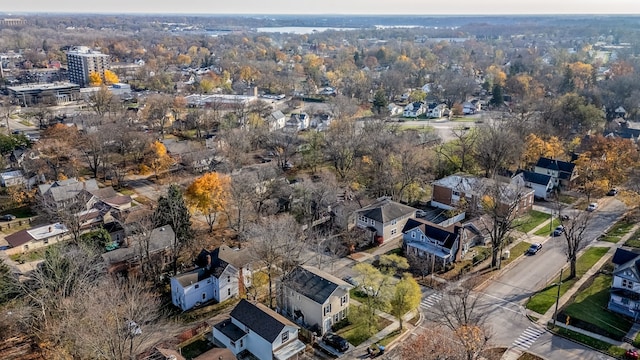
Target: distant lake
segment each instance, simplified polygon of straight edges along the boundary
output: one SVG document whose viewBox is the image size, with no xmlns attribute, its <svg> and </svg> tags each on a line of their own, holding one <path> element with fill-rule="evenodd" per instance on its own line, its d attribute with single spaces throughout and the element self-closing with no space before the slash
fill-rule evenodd
<svg viewBox="0 0 640 360">
<path fill-rule="evenodd" d="M 326 27 L 298 27 L 294 26 L 292 27 L 262 27 L 256 28 L 256 32 L 279 33 L 307 34 L 310 34 L 316 32 L 323 32 L 329 30 L 342 31 L 357 30 L 357 28 L 348 28 Z"/>
</svg>

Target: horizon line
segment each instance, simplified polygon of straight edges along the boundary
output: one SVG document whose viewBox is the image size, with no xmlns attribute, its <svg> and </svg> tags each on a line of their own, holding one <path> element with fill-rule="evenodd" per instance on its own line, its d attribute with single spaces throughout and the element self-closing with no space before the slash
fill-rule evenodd
<svg viewBox="0 0 640 360">
<path fill-rule="evenodd" d="M 189 16 L 229 16 L 244 17 L 267 16 L 328 16 L 332 17 L 343 16 L 368 16 L 391 17 L 395 16 L 408 17 L 475 17 L 498 16 L 600 16 L 618 16 L 635 17 L 640 16 L 640 13 L 591 13 L 587 12 L 583 13 L 501 13 L 489 13 L 447 14 L 449 13 L 436 14 L 384 13 L 199 13 L 177 12 L 112 12 L 108 11 L 102 12 L 80 11 L 76 12 L 60 11 L 0 11 L 0 14 L 11 16 L 24 15 L 76 15 L 80 14 L 85 15 L 163 15 L 170 16 L 174 15 Z"/>
</svg>

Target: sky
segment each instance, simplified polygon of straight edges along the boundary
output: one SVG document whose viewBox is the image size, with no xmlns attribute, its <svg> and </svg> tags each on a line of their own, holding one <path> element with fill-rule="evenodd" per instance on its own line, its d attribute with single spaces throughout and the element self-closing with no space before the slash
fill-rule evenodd
<svg viewBox="0 0 640 360">
<path fill-rule="evenodd" d="M 640 14 L 640 0 L 238 0 L 234 1 L 222 0 L 190 0 L 186 1 L 164 0 L 112 0 L 94 1 L 72 0 L 1 0 L 0 12 L 17 13 L 57 12 L 74 13 L 157 13 L 216 14 L 368 14 L 394 15 L 398 14 L 427 15 L 544 14 L 624 14 L 629 15 Z"/>
</svg>

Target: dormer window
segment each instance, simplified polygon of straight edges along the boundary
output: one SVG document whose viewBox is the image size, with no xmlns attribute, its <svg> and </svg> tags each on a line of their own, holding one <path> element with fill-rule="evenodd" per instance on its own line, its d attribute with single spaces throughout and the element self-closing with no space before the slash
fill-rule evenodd
<svg viewBox="0 0 640 360">
<path fill-rule="evenodd" d="M 622 279 L 622 281 L 621 285 L 623 288 L 632 289 L 633 289 L 633 282 L 629 280 L 625 279 Z"/>
</svg>

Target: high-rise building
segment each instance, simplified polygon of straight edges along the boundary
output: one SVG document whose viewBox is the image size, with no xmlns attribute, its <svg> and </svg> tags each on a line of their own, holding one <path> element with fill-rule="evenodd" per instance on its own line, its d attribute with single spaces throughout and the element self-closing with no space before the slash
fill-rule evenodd
<svg viewBox="0 0 640 360">
<path fill-rule="evenodd" d="M 78 84 L 82 87 L 86 87 L 89 85 L 90 81 L 89 75 L 94 72 L 99 74 L 101 78 L 104 78 L 104 71 L 109 69 L 109 56 L 98 51 L 95 51 L 85 46 L 79 46 L 73 48 L 67 52 L 68 74 L 70 82 Z"/>
</svg>

